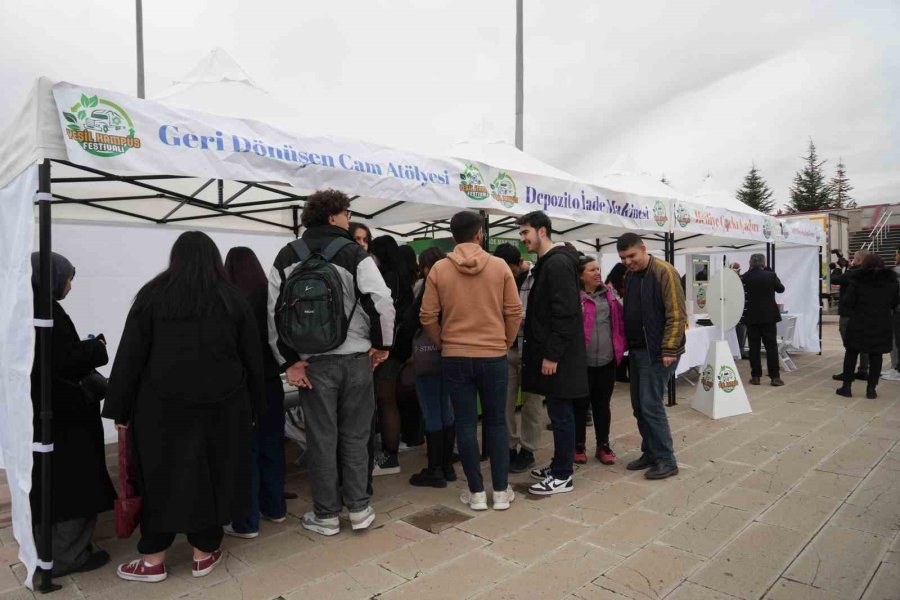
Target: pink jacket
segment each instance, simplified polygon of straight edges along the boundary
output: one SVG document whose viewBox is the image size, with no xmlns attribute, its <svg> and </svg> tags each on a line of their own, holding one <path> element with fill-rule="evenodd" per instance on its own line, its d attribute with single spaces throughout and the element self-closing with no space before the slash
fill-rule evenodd
<svg viewBox="0 0 900 600">
<path fill-rule="evenodd" d="M 626 344 L 624 328 L 624 314 L 622 306 L 612 288 L 607 285 L 606 296 L 610 310 L 612 341 L 616 364 L 620 364 L 626 349 Z M 596 304 L 585 291 L 581 291 L 581 298 L 584 334 L 586 347 L 589 347 L 592 333 L 596 320 Z"/>
</svg>

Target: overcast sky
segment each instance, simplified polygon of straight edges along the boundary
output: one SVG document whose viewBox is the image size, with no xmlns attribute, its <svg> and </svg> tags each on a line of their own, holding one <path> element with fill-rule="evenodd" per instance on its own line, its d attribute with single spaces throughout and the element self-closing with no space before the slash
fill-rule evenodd
<svg viewBox="0 0 900 600">
<path fill-rule="evenodd" d="M 606 171 L 619 156 L 628 155 L 647 171 L 691 193 L 710 172 L 724 189 L 735 190 L 753 162 L 769 181 L 780 204 L 788 200 L 788 186 L 812 137 L 829 172 L 842 156 L 860 204 L 900 201 L 900 1 L 884 0 L 723 2 L 718 0 L 616 2 L 525 0 L 525 151 L 587 180 Z M 415 148 L 445 148 L 463 139 L 514 139 L 515 0 L 375 0 L 322 3 L 261 0 L 174 1 L 144 0 L 145 52 L 148 98 L 163 91 L 215 47 L 222 47 L 267 91 L 306 114 L 317 130 Z M 135 94 L 134 3 L 124 0 L 25 3 L 0 0 L 0 82 L 0 127 L 6 127 L 38 75 Z"/>
</svg>

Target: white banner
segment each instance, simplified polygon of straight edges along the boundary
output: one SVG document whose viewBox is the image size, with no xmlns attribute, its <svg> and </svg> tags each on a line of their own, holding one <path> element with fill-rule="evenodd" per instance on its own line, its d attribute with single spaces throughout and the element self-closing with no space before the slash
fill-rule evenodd
<svg viewBox="0 0 900 600">
<path fill-rule="evenodd" d="M 675 201 L 672 230 L 676 233 L 692 233 L 723 237 L 752 240 L 762 242 L 776 242 L 780 234 L 779 222 L 776 218 L 746 213 L 739 213 L 726 209 L 716 208 L 685 201 Z"/>
<path fill-rule="evenodd" d="M 591 185 L 502 169 L 502 165 L 490 165 L 447 158 L 432 158 L 359 141 L 291 134 L 257 121 L 230 118 L 174 108 L 122 94 L 60 82 L 52 87 L 70 162 L 126 174 L 167 174 L 255 182 L 284 182 L 305 191 L 334 187 L 348 194 L 383 199 L 387 204 L 400 201 L 519 214 L 541 209 L 553 217 L 639 230 L 662 231 L 668 226 L 669 206 L 667 200 L 620 193 Z"/>
</svg>

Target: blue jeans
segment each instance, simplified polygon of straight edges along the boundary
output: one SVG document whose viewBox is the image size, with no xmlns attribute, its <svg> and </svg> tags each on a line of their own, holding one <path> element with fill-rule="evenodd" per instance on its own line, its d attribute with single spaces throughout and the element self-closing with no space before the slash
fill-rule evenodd
<svg viewBox="0 0 900 600">
<path fill-rule="evenodd" d="M 260 513 L 272 518 L 280 518 L 286 515 L 287 509 L 284 496 L 285 474 L 284 433 L 285 421 L 283 388 L 280 378 L 271 378 L 266 381 L 266 405 L 264 413 L 259 417 L 258 430 L 251 437 L 251 512 L 246 518 L 232 523 L 233 530 L 243 533 L 247 533 L 259 531 Z"/>
<path fill-rule="evenodd" d="M 576 429 L 574 409 L 575 400 L 568 398 L 555 398 L 548 396 L 546 400 L 547 408 L 553 431 L 554 445 L 554 454 L 551 464 L 551 472 L 556 479 L 566 479 L 572 476 L 574 469 L 574 456 L 576 441 Z"/>
<path fill-rule="evenodd" d="M 484 488 L 480 465 L 480 456 L 477 437 L 477 400 L 481 400 L 483 423 L 486 433 L 488 454 L 490 459 L 493 490 L 499 491 L 508 489 L 509 453 L 507 442 L 508 433 L 505 414 L 508 371 L 508 358 L 504 355 L 494 358 L 443 357 L 442 364 L 444 382 L 452 404 L 456 421 L 457 442 L 460 457 L 470 492 L 483 492 Z"/>
<path fill-rule="evenodd" d="M 629 350 L 630 362 L 630 387 L 632 408 L 642 439 L 641 449 L 643 454 L 652 456 L 660 463 L 670 466 L 676 466 L 672 437 L 663 400 L 666 394 L 667 385 L 677 366 L 677 360 L 668 368 L 662 364 L 661 360 L 651 357 L 646 349 Z"/>
<path fill-rule="evenodd" d="M 449 397 L 441 374 L 419 376 L 415 377 L 415 387 L 418 401 L 424 417 L 426 431 L 431 432 L 444 430 L 454 424 L 454 417 L 450 406 Z"/>
</svg>

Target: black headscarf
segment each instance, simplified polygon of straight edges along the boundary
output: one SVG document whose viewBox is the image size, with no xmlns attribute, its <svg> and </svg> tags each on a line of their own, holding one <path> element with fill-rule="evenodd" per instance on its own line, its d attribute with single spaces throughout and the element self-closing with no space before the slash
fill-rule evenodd
<svg viewBox="0 0 900 600">
<path fill-rule="evenodd" d="M 51 255 L 51 283 L 53 299 L 58 301 L 63 299 L 67 282 L 75 277 L 75 268 L 68 259 L 61 255 L 54 252 Z M 34 292 L 37 293 L 40 283 L 40 252 L 33 252 L 31 255 L 32 271 L 32 287 Z"/>
</svg>

